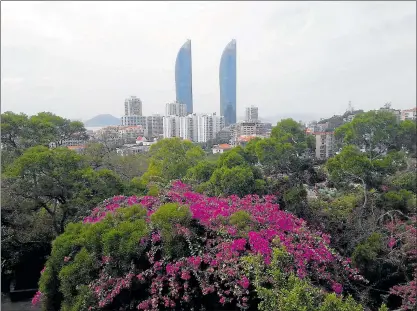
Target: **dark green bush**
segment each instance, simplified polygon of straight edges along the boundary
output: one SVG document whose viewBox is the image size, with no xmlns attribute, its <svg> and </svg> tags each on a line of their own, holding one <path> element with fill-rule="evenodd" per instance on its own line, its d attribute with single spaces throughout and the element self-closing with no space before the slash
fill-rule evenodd
<svg viewBox="0 0 417 311">
<path fill-rule="evenodd" d="M 118 274 L 128 273 L 131 261 L 136 258 L 145 250 L 145 246 L 141 245 L 140 240 L 148 235 L 150 230 L 144 219 L 147 210 L 137 205 L 129 208 L 120 208 L 112 215 L 107 215 L 104 220 L 96 223 L 82 224 L 83 223 L 69 224 L 63 234 L 57 237 L 53 244 L 51 255 L 48 260 L 40 282 L 40 292 L 45 293 L 44 310 L 58 310 L 60 305 L 63 310 L 82 310 L 87 301 L 93 299 L 90 290 L 86 285 L 98 277 L 100 261 L 103 256 L 110 256 L 118 261 Z"/>
</svg>

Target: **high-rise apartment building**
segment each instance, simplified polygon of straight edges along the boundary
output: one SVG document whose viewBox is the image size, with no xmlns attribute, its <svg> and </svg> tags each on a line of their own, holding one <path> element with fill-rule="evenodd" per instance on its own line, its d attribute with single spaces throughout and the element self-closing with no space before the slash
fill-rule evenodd
<svg viewBox="0 0 417 311">
<path fill-rule="evenodd" d="M 184 44 L 180 49 L 177 55 L 175 66 L 175 74 L 176 96 L 176 101 L 186 105 L 187 114 L 193 113 L 193 105 L 192 82 L 192 70 L 191 47 L 191 40 L 187 40 Z"/>
<path fill-rule="evenodd" d="M 319 159 L 323 159 L 321 160 L 327 159 L 333 156 L 335 151 L 335 141 L 334 132 L 315 132 L 314 134 L 316 138 L 316 158 Z"/>
<path fill-rule="evenodd" d="M 133 126 L 140 125 L 144 128 L 146 128 L 146 116 L 132 115 L 126 115 L 121 117 L 121 124 L 124 126 Z"/>
<path fill-rule="evenodd" d="M 163 116 L 157 114 L 153 114 L 155 115 L 147 116 L 146 119 L 145 136 L 149 138 L 156 137 L 163 135 Z"/>
<path fill-rule="evenodd" d="M 183 117 L 179 118 L 180 127 L 179 128 L 179 136 L 183 139 L 187 139 L 197 143 L 198 139 L 198 116 L 195 114 L 190 114 L 190 115 Z"/>
<path fill-rule="evenodd" d="M 220 114 L 224 116 L 226 126 L 232 124 L 236 123 L 236 40 L 232 40 L 232 41 L 228 43 L 223 52 L 221 58 L 219 72 L 220 98 Z"/>
<path fill-rule="evenodd" d="M 205 115 L 200 115 L 198 118 L 198 142 L 206 142 L 210 140 L 215 138 L 217 133 L 225 126 L 224 116 L 218 116 L 215 114 L 203 114 Z"/>
<path fill-rule="evenodd" d="M 135 115 L 138 116 L 142 116 L 142 101 L 138 98 L 135 96 L 131 96 L 131 97 L 125 100 L 125 116 Z"/>
<path fill-rule="evenodd" d="M 164 116 L 163 119 L 163 136 L 164 138 L 168 138 L 179 137 L 180 129 L 180 117 L 170 115 L 172 116 Z"/>
<path fill-rule="evenodd" d="M 245 121 L 251 122 L 255 122 L 258 121 L 258 107 L 252 106 L 251 107 L 247 107 L 245 110 Z"/>
<path fill-rule="evenodd" d="M 201 115 L 191 114 L 183 117 L 175 116 L 165 116 L 163 119 L 163 134 L 164 138 L 178 137 L 191 140 L 195 142 L 205 142 L 215 138 L 217 133 L 224 127 L 224 117 L 213 114 L 205 114 Z"/>
<path fill-rule="evenodd" d="M 166 110 L 165 115 L 168 116 L 172 116 L 170 115 L 177 116 L 186 116 L 187 114 L 187 112 L 186 105 L 179 102 L 176 102 L 172 103 L 167 103 L 166 106 Z"/>
</svg>

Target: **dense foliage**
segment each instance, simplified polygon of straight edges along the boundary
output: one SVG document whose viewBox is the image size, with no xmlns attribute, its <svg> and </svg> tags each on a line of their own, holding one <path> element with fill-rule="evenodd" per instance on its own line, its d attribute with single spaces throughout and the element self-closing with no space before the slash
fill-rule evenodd
<svg viewBox="0 0 417 311">
<path fill-rule="evenodd" d="M 320 310 L 414 310 L 417 295 L 416 220 L 416 121 L 399 121 L 388 111 L 357 113 L 353 120 L 336 128 L 337 154 L 326 161 L 316 161 L 312 155 L 315 142 L 314 136 L 306 134 L 302 125 L 290 119 L 281 120 L 272 130 L 270 138 L 252 140 L 244 146 L 234 148 L 220 155 L 207 154 L 199 145 L 177 139 L 164 139 L 153 145 L 149 153 L 121 157 L 115 153 L 115 145 L 109 141 L 93 142 L 80 154 L 61 146 L 66 139 L 84 139 L 87 133 L 82 124 L 47 113 L 29 117 L 8 112 L 2 114 L 1 124 L 2 134 L 2 276 L 8 277 L 34 268 L 33 261 L 46 262 L 46 254 L 50 255 L 40 282 L 40 291 L 35 298 L 49 310 L 126 309 L 190 309 L 192 304 L 198 309 Z M 178 183 L 171 189 L 172 180 L 180 180 L 190 186 Z M 366 280 L 351 280 L 353 275 L 362 275 Z"/>
<path fill-rule="evenodd" d="M 303 220 L 281 210 L 272 197 L 247 196 L 241 199 L 234 195 L 223 199 L 209 197 L 193 192 L 181 182 L 176 182 L 170 190 L 157 197 L 114 197 L 98 207 L 81 223 L 69 225 L 64 234 L 54 241 L 52 252 L 41 278 L 39 298 L 46 310 L 57 309 L 61 305 L 63 310 L 134 310 L 192 309 L 207 310 L 256 309 L 260 300 L 262 310 L 275 310 L 274 305 L 282 305 L 282 310 L 290 310 L 290 306 L 298 299 L 312 310 L 317 307 L 327 311 L 330 303 L 335 310 L 363 310 L 349 298 L 346 302 L 335 296 L 329 296 L 318 288 L 340 294 L 345 290 L 341 283 L 361 281 L 362 277 L 351 267 L 348 259 L 344 259 L 329 247 L 329 237 L 321 232 L 311 231 Z M 271 279 L 259 274 L 260 269 L 271 269 Z M 268 289 L 260 290 L 269 284 L 274 286 L 268 295 Z M 257 297 L 257 288 L 264 294 Z"/>
</svg>

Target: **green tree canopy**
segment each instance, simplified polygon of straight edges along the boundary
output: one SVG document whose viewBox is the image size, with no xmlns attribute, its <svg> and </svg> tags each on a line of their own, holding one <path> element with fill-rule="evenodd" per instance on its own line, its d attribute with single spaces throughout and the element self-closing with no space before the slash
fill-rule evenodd
<svg viewBox="0 0 417 311">
<path fill-rule="evenodd" d="M 365 113 L 357 115 L 352 121 L 343 125 L 336 129 L 335 134 L 336 138 L 346 145 L 354 145 L 360 148 L 364 148 L 370 158 L 373 159 L 391 150 L 399 150 L 404 147 L 415 152 L 416 130 L 416 124 L 412 121 L 406 121 L 398 122 L 396 118 L 391 112 L 381 111 L 370 111 Z"/>
<path fill-rule="evenodd" d="M 37 146 L 28 149 L 6 169 L 4 182 L 7 187 L 5 191 L 22 200 L 30 201 L 35 211 L 45 209 L 52 219 L 54 230 L 58 233 L 62 233 L 66 224 L 72 217 L 85 214 L 88 210 L 103 199 L 123 192 L 123 185 L 118 177 L 108 170 L 95 171 L 87 165 L 82 156 L 66 148 L 58 148 L 52 149 L 42 146 Z"/>
<path fill-rule="evenodd" d="M 151 147 L 150 152 L 150 159 L 148 171 L 143 176 L 143 182 L 147 184 L 150 180 L 154 180 L 168 182 L 175 179 L 179 179 L 185 176 L 188 169 L 192 167 L 205 158 L 205 154 L 203 150 L 189 141 L 185 141 L 178 138 L 173 138 L 169 139 L 163 139 Z"/>
<path fill-rule="evenodd" d="M 42 112 L 30 117 L 24 114 L 17 114 L 9 111 L 1 114 L 1 141 L 5 150 L 14 151 L 18 156 L 27 148 L 39 145 L 48 146 L 51 142 L 57 146 L 61 146 L 64 140 L 73 139 L 78 139 L 83 140 L 87 138 L 86 130 L 82 122 L 74 121 L 57 116 L 49 112 Z"/>
</svg>

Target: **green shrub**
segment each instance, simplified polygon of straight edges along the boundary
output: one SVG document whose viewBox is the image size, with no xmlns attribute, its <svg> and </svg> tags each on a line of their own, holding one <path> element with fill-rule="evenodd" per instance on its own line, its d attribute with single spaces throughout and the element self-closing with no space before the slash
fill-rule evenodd
<svg viewBox="0 0 417 311">
<path fill-rule="evenodd" d="M 417 190 L 416 177 L 417 179 L 415 172 L 405 172 L 407 173 L 402 173 L 393 177 L 390 181 L 391 185 L 395 187 L 397 189 L 404 189 L 410 191 L 416 192 Z"/>
<path fill-rule="evenodd" d="M 84 224 L 78 223 L 68 225 L 64 233 L 57 237 L 53 243 L 51 255 L 48 260 L 39 284 L 40 290 L 44 294 L 43 310 L 58 310 L 60 305 L 64 311 L 86 310 L 88 304 L 93 298 L 92 294 L 87 286 L 92 280 L 97 279 L 101 258 L 106 255 L 118 260 L 117 274 L 128 273 L 132 259 L 138 257 L 145 248 L 138 242 L 144 237 L 149 235 L 149 229 L 144 218 L 146 210 L 138 205 L 127 208 L 120 208 L 112 215 L 107 215 L 101 222 Z"/>
<path fill-rule="evenodd" d="M 148 191 L 147 195 L 156 197 L 157 196 L 158 196 L 160 191 L 159 190 L 158 186 L 154 184 L 152 184 L 148 186 Z"/>
<path fill-rule="evenodd" d="M 344 300 L 343 300 L 339 297 L 335 296 L 337 295 L 333 293 L 331 294 L 327 294 L 325 297 L 324 302 L 323 302 L 318 310 L 321 311 L 363 311 L 363 307 L 359 304 L 350 296 L 349 296 Z"/>
<path fill-rule="evenodd" d="M 151 215 L 151 220 L 153 225 L 157 228 L 161 230 L 171 230 L 174 224 L 180 224 L 184 225 L 188 224 L 191 219 L 191 212 L 187 206 L 180 206 L 175 203 L 167 203 L 158 208 L 158 209 L 155 213 Z"/>
<path fill-rule="evenodd" d="M 241 210 L 232 214 L 229 218 L 229 224 L 235 226 L 241 235 L 246 235 L 253 227 L 253 223 L 250 215 L 247 211 L 243 211 Z"/>
<path fill-rule="evenodd" d="M 82 248 L 80 252 L 76 254 L 75 258 L 71 260 L 61 269 L 59 273 L 60 289 L 64 296 L 64 301 L 68 303 L 69 307 L 72 303 L 73 297 L 77 296 L 77 288 L 79 284 L 87 284 L 93 280 L 97 275 L 93 272 L 97 271 L 98 264 L 94 256 L 88 252 L 85 248 Z"/>
<path fill-rule="evenodd" d="M 132 221 L 125 221 L 121 222 L 115 227 L 109 230 L 104 234 L 102 236 L 103 254 L 122 261 L 127 262 L 138 256 L 142 248 L 139 242 L 141 238 L 147 236 L 148 230 L 146 223 L 143 219 Z"/>
<path fill-rule="evenodd" d="M 184 226 L 188 226 L 192 219 L 190 209 L 186 206 L 180 206 L 175 203 L 167 203 L 158 208 L 158 209 L 155 213 L 151 215 L 151 222 L 153 226 L 161 232 L 163 247 L 162 251 L 165 256 L 172 257 L 181 257 L 189 254 L 186 240 L 183 236 L 177 235 L 173 227 L 178 224 Z"/>
<path fill-rule="evenodd" d="M 272 262 L 267 267 L 260 256 L 251 255 L 242 258 L 243 265 L 246 273 L 254 281 L 254 285 L 260 302 L 258 306 L 258 310 L 263 311 L 318 311 L 363 311 L 363 307 L 357 303 L 350 296 L 345 299 L 337 296 L 333 293 L 329 294 L 312 285 L 307 279 L 300 279 L 291 272 L 284 272 L 286 263 L 292 259 L 284 249 L 278 247 L 273 249 Z"/>
<path fill-rule="evenodd" d="M 404 189 L 400 189 L 399 191 L 389 191 L 383 195 L 383 205 L 386 210 L 394 209 L 398 209 L 406 212 L 410 211 L 412 212 L 417 208 L 415 203 L 416 199 L 416 195 L 412 192 Z"/>
<path fill-rule="evenodd" d="M 352 255 L 352 262 L 359 267 L 364 267 L 369 263 L 375 261 L 378 255 L 382 249 L 382 236 L 380 233 L 374 232 L 363 242 L 357 245 Z"/>
</svg>

